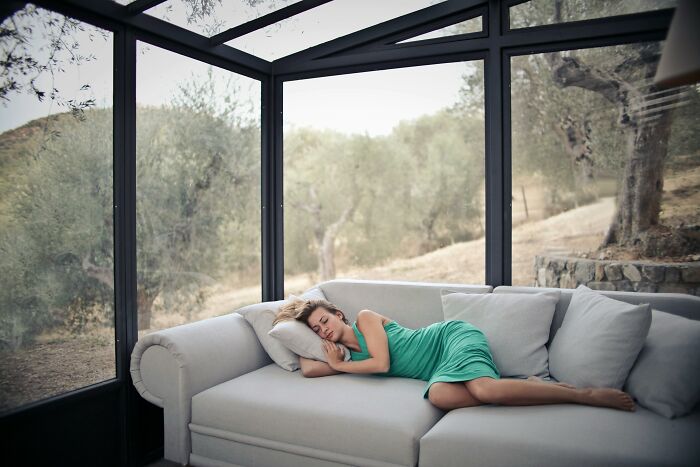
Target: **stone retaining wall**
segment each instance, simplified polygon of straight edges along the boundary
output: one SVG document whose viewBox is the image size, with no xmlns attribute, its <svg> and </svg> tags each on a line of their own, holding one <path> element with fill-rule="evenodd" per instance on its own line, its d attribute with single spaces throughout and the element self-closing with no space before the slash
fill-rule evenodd
<svg viewBox="0 0 700 467">
<path fill-rule="evenodd" d="M 681 263 L 655 263 L 640 261 L 623 261 L 599 260 L 558 256 L 535 256 L 535 286 L 544 287 L 575 288 L 582 283 L 593 289 L 604 290 L 685 293 L 700 296 L 700 261 Z"/>
</svg>

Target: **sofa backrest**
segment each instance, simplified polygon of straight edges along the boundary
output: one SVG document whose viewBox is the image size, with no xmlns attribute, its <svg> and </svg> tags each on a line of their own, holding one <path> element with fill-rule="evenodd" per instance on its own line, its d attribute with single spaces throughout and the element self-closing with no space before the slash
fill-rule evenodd
<svg viewBox="0 0 700 467">
<path fill-rule="evenodd" d="M 600 293 L 613 299 L 635 304 L 648 303 L 655 309 L 695 320 L 700 320 L 700 297 L 675 293 L 654 293 L 607 291 L 599 291 Z M 561 290 L 561 297 L 556 307 L 550 331 L 548 347 L 562 323 L 573 293 L 574 289 L 565 289 L 534 287 L 508 286 L 499 286 L 494 289 L 492 293 L 536 293 L 551 290 Z"/>
<path fill-rule="evenodd" d="M 325 282 L 318 284 L 328 300 L 333 303 L 346 313 L 346 317 L 352 324 L 355 320 L 359 311 L 363 309 L 370 309 L 396 320 L 401 325 L 413 329 L 426 326 L 443 320 L 441 297 L 440 293 L 443 288 L 458 292 L 471 293 L 488 293 L 493 290 L 492 286 L 409 282 L 399 281 L 383 281 L 339 279 Z"/>
</svg>

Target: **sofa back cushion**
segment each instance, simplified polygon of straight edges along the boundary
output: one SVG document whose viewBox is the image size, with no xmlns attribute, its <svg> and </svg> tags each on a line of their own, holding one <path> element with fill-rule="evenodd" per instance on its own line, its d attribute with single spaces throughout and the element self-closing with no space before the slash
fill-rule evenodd
<svg viewBox="0 0 700 467">
<path fill-rule="evenodd" d="M 645 343 L 651 322 L 651 310 L 648 304 L 632 304 L 609 298 L 583 285 L 579 285 L 574 292 L 563 322 L 549 348 L 549 368 L 551 375 L 559 381 L 570 383 L 578 387 L 605 387 L 621 389 L 638 355 Z"/>
<path fill-rule="evenodd" d="M 700 320 L 700 297 L 683 294 L 669 293 L 653 293 L 606 291 L 598 291 L 603 295 L 613 299 L 633 304 L 649 303 L 650 308 L 695 320 Z M 499 286 L 494 289 L 492 293 L 538 293 L 548 290 L 561 290 L 560 299 L 556 307 L 550 330 L 548 348 L 562 323 L 570 302 L 574 289 L 566 289 L 535 287 L 513 286 Z"/>
<path fill-rule="evenodd" d="M 488 293 L 492 291 L 492 287 L 483 285 L 468 285 L 390 281 L 374 281 L 343 279 L 324 282 L 319 285 L 328 301 L 333 303 L 346 313 L 346 317 L 351 323 L 356 320 L 358 312 L 363 309 L 370 309 L 393 319 L 403 326 L 414 329 L 426 326 L 443 320 L 441 296 L 441 289 L 464 293 Z"/>
<path fill-rule="evenodd" d="M 471 323 L 482 331 L 486 337 L 495 362 L 501 376 L 510 377 L 526 377 L 530 376 L 549 377 L 548 364 L 548 352 L 545 345 L 548 340 L 550 327 L 555 307 L 559 300 L 560 291 L 548 291 L 538 294 L 475 294 L 447 293 L 442 296 L 444 320 L 461 320 Z"/>
<path fill-rule="evenodd" d="M 700 331 L 700 321 L 693 320 L 652 309 L 652 321 L 645 345 L 631 371 L 625 385 L 625 391 L 630 393 L 640 404 L 655 412 L 668 418 L 680 417 L 691 412 L 700 402 Z"/>
</svg>

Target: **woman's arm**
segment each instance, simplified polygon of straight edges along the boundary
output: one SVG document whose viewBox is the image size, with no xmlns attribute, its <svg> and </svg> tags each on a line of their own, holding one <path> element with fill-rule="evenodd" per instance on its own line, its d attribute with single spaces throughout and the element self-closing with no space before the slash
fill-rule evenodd
<svg viewBox="0 0 700 467">
<path fill-rule="evenodd" d="M 329 358 L 329 365 L 333 368 L 342 372 L 351 373 L 385 373 L 389 371 L 390 365 L 390 358 L 388 346 L 388 339 L 382 323 L 382 316 L 370 310 L 363 310 L 359 312 L 357 320 L 357 326 L 364 336 L 367 344 L 368 352 L 372 357 L 359 361 L 343 361 L 336 358 Z"/>
<path fill-rule="evenodd" d="M 320 361 L 305 358 L 300 356 L 299 359 L 300 363 L 301 371 L 304 377 L 317 377 L 333 375 L 341 373 L 341 371 L 337 371 L 330 367 L 327 363 Z"/>
</svg>

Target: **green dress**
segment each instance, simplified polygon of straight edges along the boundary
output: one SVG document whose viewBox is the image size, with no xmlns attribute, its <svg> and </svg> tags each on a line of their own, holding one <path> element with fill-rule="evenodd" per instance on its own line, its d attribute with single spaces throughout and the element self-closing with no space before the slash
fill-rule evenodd
<svg viewBox="0 0 700 467">
<path fill-rule="evenodd" d="M 435 323 L 420 329 L 411 329 L 403 327 L 393 320 L 385 324 L 384 328 L 387 335 L 390 358 L 390 370 L 386 373 L 377 373 L 378 375 L 406 377 L 427 381 L 424 391 L 423 397 L 427 399 L 430 386 L 436 382 L 452 382 L 467 381 L 480 377 L 501 378 L 495 365 L 485 336 L 479 329 L 469 323 L 459 320 L 451 320 Z M 364 337 L 354 322 L 352 326 L 361 348 L 360 352 L 351 351 L 351 360 L 360 361 L 371 357 Z"/>
</svg>

